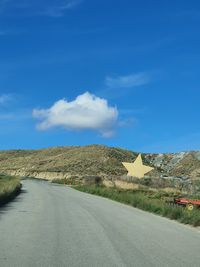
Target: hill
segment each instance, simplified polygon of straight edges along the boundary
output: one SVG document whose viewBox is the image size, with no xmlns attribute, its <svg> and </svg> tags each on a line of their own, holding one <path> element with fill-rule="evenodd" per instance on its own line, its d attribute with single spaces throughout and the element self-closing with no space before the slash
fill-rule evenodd
<svg viewBox="0 0 200 267">
<path fill-rule="evenodd" d="M 78 177 L 89 176 L 99 176 L 104 179 L 120 179 L 128 173 L 121 163 L 122 162 L 133 162 L 138 153 L 124 149 L 97 145 L 90 145 L 88 146 L 80 146 L 58 147 L 36 150 L 18 150 L 0 151 L 0 173 L 4 173 L 10 175 L 15 175 L 24 176 L 47 179 L 51 180 L 56 178 L 57 179 L 68 178 L 74 176 Z M 154 167 L 156 169 L 149 173 L 150 177 L 177 177 L 184 179 L 200 179 L 200 152 L 191 151 L 193 152 L 186 152 L 170 154 L 142 154 L 144 163 Z"/>
</svg>

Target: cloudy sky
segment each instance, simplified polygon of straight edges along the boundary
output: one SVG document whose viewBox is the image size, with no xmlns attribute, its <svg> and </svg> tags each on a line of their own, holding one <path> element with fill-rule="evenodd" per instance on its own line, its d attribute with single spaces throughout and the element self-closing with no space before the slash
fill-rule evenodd
<svg viewBox="0 0 200 267">
<path fill-rule="evenodd" d="M 200 1 L 176 0 L 163 1 L 157 0 L 117 0 L 17 0 L 0 0 L 0 149 L 37 148 L 54 146 L 98 144 L 121 147 L 144 152 L 162 152 L 192 150 L 200 149 L 200 20 Z"/>
</svg>

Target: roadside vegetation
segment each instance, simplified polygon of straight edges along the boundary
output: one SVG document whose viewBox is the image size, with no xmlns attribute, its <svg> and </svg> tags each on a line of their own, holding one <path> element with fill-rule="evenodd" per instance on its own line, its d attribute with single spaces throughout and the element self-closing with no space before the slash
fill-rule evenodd
<svg viewBox="0 0 200 267">
<path fill-rule="evenodd" d="M 0 175 L 0 206 L 6 203 L 11 200 L 17 195 L 18 195 L 21 189 L 21 187 L 20 178 L 8 176 L 2 175 Z"/>
<path fill-rule="evenodd" d="M 108 188 L 101 185 L 77 185 L 73 187 L 80 191 L 86 192 L 91 194 L 98 195 L 104 197 L 123 203 L 127 204 L 140 209 L 160 215 L 180 222 L 185 224 L 189 224 L 195 226 L 200 226 L 200 210 L 196 209 L 189 211 L 183 207 L 170 205 L 169 203 L 173 198 L 175 196 L 174 193 L 166 192 L 160 190 L 154 191 L 148 190 L 142 189 L 144 190 L 128 190 L 113 188 Z"/>
</svg>

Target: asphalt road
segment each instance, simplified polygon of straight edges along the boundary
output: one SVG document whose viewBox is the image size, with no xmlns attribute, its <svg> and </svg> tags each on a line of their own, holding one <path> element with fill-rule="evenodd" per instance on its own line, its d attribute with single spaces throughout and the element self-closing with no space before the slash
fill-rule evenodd
<svg viewBox="0 0 200 267">
<path fill-rule="evenodd" d="M 191 227 L 182 225 L 164 218 L 150 214 L 110 200 L 76 191 L 65 186 L 53 185 L 47 182 L 30 180 L 24 181 L 24 193 L 18 196 L 15 201 L 0 209 L 0 266 L 35 267 L 39 266 L 43 267 L 82 266 L 80 267 L 101 266 L 134 266 L 139 267 L 145 266 L 149 267 L 182 266 L 180 267 L 200 266 L 200 231 Z"/>
</svg>

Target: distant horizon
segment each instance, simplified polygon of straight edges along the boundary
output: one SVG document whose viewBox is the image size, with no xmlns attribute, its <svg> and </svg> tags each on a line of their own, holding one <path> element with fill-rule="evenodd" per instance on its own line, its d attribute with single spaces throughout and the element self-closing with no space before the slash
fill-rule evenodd
<svg viewBox="0 0 200 267">
<path fill-rule="evenodd" d="M 112 146 L 101 144 L 88 144 L 86 145 L 64 145 L 44 147 L 36 148 L 24 148 L 6 149 L 0 149 L 0 151 L 15 151 L 19 150 L 26 151 L 31 151 L 44 150 L 56 148 L 76 147 L 82 147 L 95 146 L 99 146 L 111 148 L 117 148 L 134 152 L 140 154 L 138 153 L 147 154 L 172 154 L 183 153 L 196 152 L 200 151 L 200 149 L 194 150 L 179 151 L 173 152 L 174 151 L 168 152 L 159 152 L 143 151 L 139 151 L 127 148 L 126 147 Z"/>
</svg>

